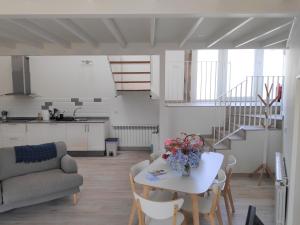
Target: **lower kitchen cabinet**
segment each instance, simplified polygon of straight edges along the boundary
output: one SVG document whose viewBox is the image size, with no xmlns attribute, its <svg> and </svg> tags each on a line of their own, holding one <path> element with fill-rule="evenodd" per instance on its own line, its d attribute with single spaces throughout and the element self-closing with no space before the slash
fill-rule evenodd
<svg viewBox="0 0 300 225">
<path fill-rule="evenodd" d="M 88 141 L 87 124 L 83 123 L 69 123 L 71 124 L 66 124 L 66 139 L 67 149 L 73 151 L 84 151 L 88 149 Z"/>
<path fill-rule="evenodd" d="M 67 149 L 73 151 L 87 151 L 85 150 L 92 151 L 104 151 L 105 149 L 105 139 L 108 135 L 107 134 L 107 128 L 105 123 L 80 123 L 78 124 L 74 123 L 72 124 L 68 124 L 66 125 L 67 129 L 66 128 L 67 132 L 66 131 L 67 136 L 66 141 L 67 145 Z"/>
<path fill-rule="evenodd" d="M 0 146 L 3 147 L 7 147 L 23 145 L 27 143 L 26 130 L 26 124 L 12 123 L 8 123 L 10 124 L 1 124 L 0 129 Z"/>
<path fill-rule="evenodd" d="M 108 130 L 107 123 L 56 123 L 14 123 L 0 124 L 0 147 L 8 147 L 22 145 L 32 145 L 53 142 L 61 141 L 65 142 L 69 151 L 105 151 L 105 140 L 108 136 Z"/>
<path fill-rule="evenodd" d="M 27 124 L 27 144 L 32 145 L 46 143 L 62 141 L 66 141 L 66 129 L 65 124 L 55 123 L 44 123 L 38 124 L 31 123 Z"/>
<path fill-rule="evenodd" d="M 105 124 L 103 122 L 102 124 L 98 123 L 91 123 L 89 124 L 88 125 L 88 136 L 87 134 L 88 140 L 88 145 L 87 149 L 91 151 L 104 150 L 105 150 L 105 141 L 106 137 L 108 137 L 107 133 L 107 129 Z"/>
</svg>

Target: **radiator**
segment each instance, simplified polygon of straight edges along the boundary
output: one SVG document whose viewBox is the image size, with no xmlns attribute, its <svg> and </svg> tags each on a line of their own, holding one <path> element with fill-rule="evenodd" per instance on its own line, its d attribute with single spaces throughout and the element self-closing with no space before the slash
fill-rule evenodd
<svg viewBox="0 0 300 225">
<path fill-rule="evenodd" d="M 113 132 L 115 137 L 119 138 L 119 146 L 122 147 L 150 147 L 152 143 L 152 137 L 153 133 L 157 133 L 158 131 L 158 126 L 152 125 L 113 125 Z"/>
<path fill-rule="evenodd" d="M 276 168 L 275 174 L 276 172 L 275 192 L 275 224 L 278 225 L 285 225 L 286 216 L 287 198 L 287 193 L 288 189 L 287 182 L 287 178 L 285 165 L 284 158 L 283 158 L 281 153 L 277 152 L 276 153 L 276 160 L 275 164 Z"/>
</svg>

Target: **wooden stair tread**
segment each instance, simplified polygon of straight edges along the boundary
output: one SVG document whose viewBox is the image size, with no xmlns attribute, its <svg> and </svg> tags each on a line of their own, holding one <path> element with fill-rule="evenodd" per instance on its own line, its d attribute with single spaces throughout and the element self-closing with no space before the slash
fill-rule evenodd
<svg viewBox="0 0 300 225">
<path fill-rule="evenodd" d="M 122 74 L 130 75 L 131 74 L 136 74 L 134 75 L 139 74 L 151 74 L 151 72 L 112 72 L 113 75 Z"/>
<path fill-rule="evenodd" d="M 150 89 L 117 89 L 117 91 L 150 91 Z"/>
<path fill-rule="evenodd" d="M 151 83 L 151 81 L 115 81 L 115 83 Z"/>
<path fill-rule="evenodd" d="M 112 64 L 149 64 L 152 62 L 150 61 L 109 61 L 111 65 Z"/>
</svg>

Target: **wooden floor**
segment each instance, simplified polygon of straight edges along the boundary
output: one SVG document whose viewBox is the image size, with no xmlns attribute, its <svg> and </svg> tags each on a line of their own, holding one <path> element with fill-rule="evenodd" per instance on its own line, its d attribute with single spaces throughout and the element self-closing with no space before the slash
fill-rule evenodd
<svg viewBox="0 0 300 225">
<path fill-rule="evenodd" d="M 129 167 L 133 164 L 149 157 L 147 152 L 129 151 L 127 152 L 121 152 L 116 158 L 77 158 L 80 173 L 84 176 L 84 184 L 81 190 L 79 202 L 76 206 L 73 206 L 71 197 L 68 197 L 37 205 L 23 208 L 0 214 L 0 225 L 92 225 L 127 225 L 132 199 L 129 186 L 128 175 Z M 257 187 L 257 181 L 244 176 L 237 176 L 233 178 L 232 187 L 236 207 L 236 212 L 234 216 L 234 225 L 244 225 L 248 206 L 250 204 L 256 205 L 258 214 L 266 225 L 274 224 L 273 216 L 274 214 L 274 188 L 271 181 L 265 180 L 261 187 Z M 225 208 L 222 200 L 222 211 L 224 224 L 227 224 Z M 207 224 L 201 220 L 202 224 Z"/>
</svg>

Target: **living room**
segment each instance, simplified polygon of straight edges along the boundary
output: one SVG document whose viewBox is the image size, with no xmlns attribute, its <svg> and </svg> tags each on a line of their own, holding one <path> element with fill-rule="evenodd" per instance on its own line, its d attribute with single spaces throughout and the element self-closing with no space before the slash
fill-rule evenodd
<svg viewBox="0 0 300 225">
<path fill-rule="evenodd" d="M 250 2 L 238 3 L 230 0 L 227 4 L 190 1 L 190 5 L 179 1 L 166 8 L 166 2 L 109 2 L 97 0 L 85 2 L 28 2 L 20 4 L 10 1 L 1 0 L 3 7 L 0 11 L 0 109 L 1 113 L 0 132 L 0 224 L 134 224 L 214 224 L 216 219 L 220 224 L 250 224 L 249 217 L 254 217 L 263 224 L 297 224 L 298 185 L 295 172 L 300 165 L 298 157 L 299 104 L 296 98 L 298 93 L 299 57 L 299 43 L 300 31 L 297 11 L 300 7 L 297 1 L 284 2 L 274 1 L 270 10 L 267 0 L 255 4 Z M 173 208 L 162 213 L 147 209 L 147 204 L 163 208 L 163 201 L 168 201 Z M 212 200 L 209 210 L 205 209 L 205 200 Z M 183 166 L 179 156 L 186 160 Z"/>
</svg>

